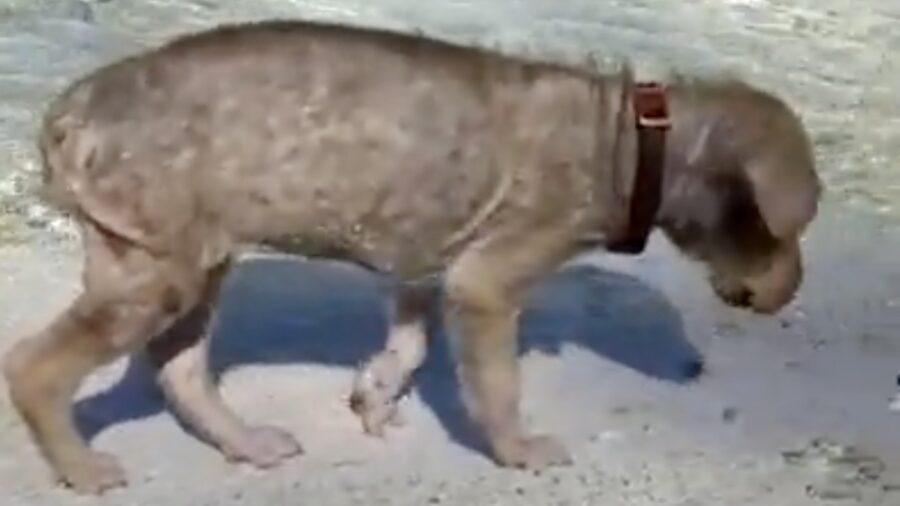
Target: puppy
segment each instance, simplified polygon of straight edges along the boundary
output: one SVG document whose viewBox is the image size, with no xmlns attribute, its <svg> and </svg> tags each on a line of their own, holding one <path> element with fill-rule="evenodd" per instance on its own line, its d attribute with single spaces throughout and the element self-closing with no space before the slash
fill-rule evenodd
<svg viewBox="0 0 900 506">
<path fill-rule="evenodd" d="M 500 465 L 535 469 L 570 461 L 567 452 L 552 436 L 532 434 L 519 415 L 519 370 L 516 358 L 517 317 L 528 286 L 586 247 L 638 253 L 652 228 L 659 227 L 681 250 L 709 266 L 712 285 L 724 301 L 769 313 L 789 302 L 801 281 L 800 236 L 815 214 L 820 191 L 809 142 L 799 118 L 779 99 L 739 82 L 678 81 L 664 85 L 635 84 L 627 67 L 615 74 L 534 61 L 384 31 L 281 21 L 226 26 L 180 38 L 158 48 L 107 66 L 72 84 L 48 107 L 39 136 L 45 197 L 80 225 L 86 257 L 82 290 L 67 309 L 35 335 L 16 344 L 4 359 L 4 370 L 13 403 L 58 479 L 81 493 L 98 493 L 126 482 L 123 471 L 111 456 L 92 451 L 74 425 L 69 403 L 81 380 L 95 368 L 126 353 L 145 350 L 159 367 L 160 384 L 180 416 L 228 457 L 266 468 L 302 451 L 292 436 L 278 428 L 249 426 L 225 406 L 207 376 L 208 325 L 215 311 L 212 306 L 237 244 L 266 243 L 297 254 L 348 260 L 393 277 L 398 285 L 387 351 L 395 356 L 374 369 L 389 379 L 373 409 L 385 406 L 424 356 L 421 291 L 416 281 L 439 271 L 443 276 L 445 322 L 452 333 L 464 405 L 484 436 L 489 453 Z M 380 413 L 372 428 L 392 417 Z"/>
</svg>

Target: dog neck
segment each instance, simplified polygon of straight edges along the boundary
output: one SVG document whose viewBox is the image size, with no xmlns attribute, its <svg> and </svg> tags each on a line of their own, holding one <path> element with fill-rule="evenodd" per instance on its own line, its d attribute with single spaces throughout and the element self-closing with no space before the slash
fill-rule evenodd
<svg viewBox="0 0 900 506">
<path fill-rule="evenodd" d="M 629 194 L 627 226 L 622 237 L 606 246 L 608 250 L 615 253 L 638 254 L 644 250 L 662 200 L 662 188 L 666 156 L 666 135 L 671 125 L 665 88 L 659 83 L 636 83 L 631 92 L 631 99 L 637 138 L 637 161 L 631 190 Z"/>
</svg>

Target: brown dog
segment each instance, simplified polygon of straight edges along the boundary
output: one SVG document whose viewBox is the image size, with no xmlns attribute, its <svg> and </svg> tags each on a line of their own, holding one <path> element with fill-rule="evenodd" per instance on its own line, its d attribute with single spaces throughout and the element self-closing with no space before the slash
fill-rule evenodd
<svg viewBox="0 0 900 506">
<path fill-rule="evenodd" d="M 111 457 L 91 451 L 73 423 L 69 402 L 81 379 L 98 365 L 145 346 L 160 368 L 160 381 L 179 414 L 231 458 L 269 467 L 301 450 L 292 437 L 278 429 L 248 427 L 221 402 L 206 373 L 206 331 L 216 294 L 237 243 L 269 243 L 301 254 L 347 259 L 391 275 L 399 281 L 388 347 L 361 376 L 355 403 L 375 433 L 388 416 L 370 410 L 390 405 L 397 387 L 424 358 L 421 289 L 413 282 L 432 272 L 444 272 L 447 323 L 453 332 L 464 402 L 500 465 L 535 468 L 568 461 L 567 453 L 552 437 L 531 435 L 521 423 L 515 337 L 518 311 L 528 285 L 583 248 L 623 243 L 622 250 L 639 251 L 652 225 L 658 226 L 685 252 L 709 264 L 714 287 L 725 301 L 772 313 L 790 300 L 801 279 L 799 236 L 815 214 L 820 189 L 809 144 L 799 119 L 779 100 L 740 83 L 676 82 L 664 89 L 634 86 L 627 71 L 613 75 L 518 59 L 430 40 L 377 31 L 293 22 L 270 22 L 221 28 L 177 40 L 161 48 L 108 66 L 77 82 L 49 107 L 40 136 L 48 200 L 72 215 L 82 227 L 86 257 L 82 292 L 67 310 L 36 336 L 18 343 L 5 358 L 5 373 L 13 400 L 58 478 L 81 492 L 97 492 L 125 483 L 123 472 Z"/>
</svg>

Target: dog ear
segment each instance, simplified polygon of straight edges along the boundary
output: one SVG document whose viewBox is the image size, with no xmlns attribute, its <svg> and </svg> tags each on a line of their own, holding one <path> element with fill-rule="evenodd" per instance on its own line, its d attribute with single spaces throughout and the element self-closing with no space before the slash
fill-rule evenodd
<svg viewBox="0 0 900 506">
<path fill-rule="evenodd" d="M 749 100 L 756 106 L 749 118 L 738 124 L 746 136 L 740 158 L 744 173 L 751 185 L 757 207 L 771 234 L 777 238 L 786 239 L 797 236 L 816 214 L 821 191 L 821 183 L 816 173 L 814 154 L 810 140 L 800 118 L 781 101 L 771 96 L 757 94 Z"/>
<path fill-rule="evenodd" d="M 777 154 L 751 160 L 744 168 L 750 182 L 757 207 L 771 234 L 777 238 L 784 239 L 798 235 L 812 219 L 816 213 L 821 192 L 821 184 L 813 169 L 811 159 L 806 152 L 796 147 L 793 153 L 782 150 Z"/>
</svg>

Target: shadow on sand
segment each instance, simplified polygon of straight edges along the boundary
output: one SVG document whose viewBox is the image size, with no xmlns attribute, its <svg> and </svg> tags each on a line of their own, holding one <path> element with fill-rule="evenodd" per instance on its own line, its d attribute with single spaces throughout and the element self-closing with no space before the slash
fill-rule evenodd
<svg viewBox="0 0 900 506">
<path fill-rule="evenodd" d="M 382 346 L 386 331 L 385 299 L 387 284 L 363 269 L 332 262 L 265 258 L 242 262 L 229 276 L 220 300 L 219 320 L 211 348 L 211 363 L 215 376 L 237 365 L 305 362 L 354 367 Z M 522 315 L 520 353 L 536 350 L 557 355 L 564 344 L 579 346 L 657 379 L 681 383 L 690 381 L 702 373 L 702 358 L 685 337 L 680 316 L 660 292 L 636 278 L 586 265 L 566 267 L 536 287 Z M 155 415 L 166 409 L 149 365 L 138 355 L 132 358 L 122 379 L 107 390 L 76 403 L 76 417 L 83 432 L 91 439 L 108 426 Z M 433 336 L 427 361 L 414 380 L 414 387 L 456 441 L 468 447 L 477 447 L 460 402 L 451 360 L 436 303 L 430 314 L 429 333 Z"/>
</svg>

